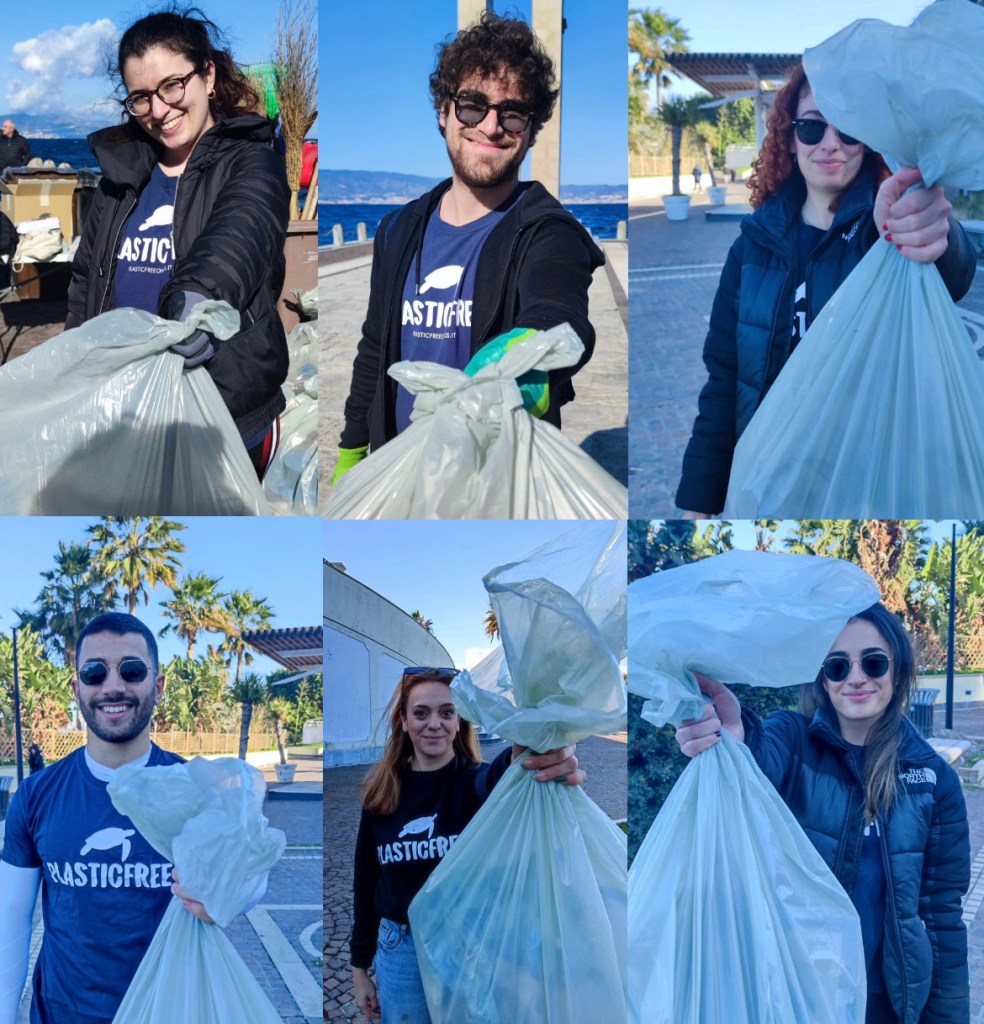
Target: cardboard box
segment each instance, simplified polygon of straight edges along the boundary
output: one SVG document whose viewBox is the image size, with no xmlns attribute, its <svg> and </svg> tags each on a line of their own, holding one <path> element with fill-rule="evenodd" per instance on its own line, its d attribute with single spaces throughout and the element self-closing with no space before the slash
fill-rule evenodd
<svg viewBox="0 0 984 1024">
<path fill-rule="evenodd" d="M 73 196 L 78 183 L 77 175 L 48 174 L 44 175 L 17 176 L 11 181 L 0 180 L 0 209 L 15 225 L 27 221 L 37 219 L 47 214 L 58 218 L 63 238 L 69 245 L 73 238 Z"/>
</svg>

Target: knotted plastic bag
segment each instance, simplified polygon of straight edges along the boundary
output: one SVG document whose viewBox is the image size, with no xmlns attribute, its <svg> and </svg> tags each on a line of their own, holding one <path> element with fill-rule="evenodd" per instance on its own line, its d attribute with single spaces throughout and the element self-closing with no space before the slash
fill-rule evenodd
<svg viewBox="0 0 984 1024">
<path fill-rule="evenodd" d="M 204 904 L 216 924 L 206 924 L 186 911 L 177 897 L 172 900 L 114 1019 L 114 1024 L 269 1024 L 280 1024 L 281 1018 L 221 929 L 242 911 L 256 891 L 258 879 L 273 866 L 285 850 L 286 838 L 282 831 L 270 828 L 262 812 L 265 785 L 260 771 L 236 758 L 223 758 L 212 761 L 197 758 L 181 765 L 119 769 L 107 788 L 115 808 L 127 816 L 153 847 L 174 863 L 182 889 Z"/>
<path fill-rule="evenodd" d="M 409 916 L 429 1010 L 433 1024 L 597 1024 L 598 1019 L 625 1019 L 626 866 L 624 833 L 579 788 L 539 782 L 519 762 L 512 764 L 491 795 L 411 903 Z M 492 571 L 485 579 L 504 644 L 470 673 L 462 672 L 451 685 L 459 713 L 505 739 L 540 751 L 624 727 L 625 693 L 618 662 L 625 645 L 624 527 L 578 528 L 524 560 Z"/>
<path fill-rule="evenodd" d="M 974 516 L 984 500 L 984 370 L 935 266 L 907 260 L 890 244 L 879 239 L 818 316 L 759 407 L 736 447 L 724 515 L 733 517 L 928 518 Z M 858 21 L 804 55 L 804 65 L 819 108 L 830 122 L 882 153 L 891 167 L 918 166 L 926 184 L 984 190 L 984 65 L 980 58 L 984 27 L 984 9 L 965 0 L 942 0 L 926 6 L 910 27 L 902 28 L 871 19 Z"/>
<path fill-rule="evenodd" d="M 626 516 L 627 489 L 552 425 L 536 419 L 526 411 L 517 380 L 533 370 L 547 371 L 576 364 L 584 346 L 570 326 L 564 323 L 523 341 L 471 375 L 451 367 L 425 362 L 400 362 L 389 368 L 389 374 L 416 396 L 410 426 L 340 478 L 327 505 L 327 518 L 500 518 L 617 519 Z"/>
<path fill-rule="evenodd" d="M 735 1024 L 863 1024 L 867 981 L 859 921 L 851 901 L 745 747 L 725 732 L 722 741 L 690 761 L 655 819 L 629 871 L 629 1019 L 635 1024 L 701 1024 L 720 1020 Z M 775 687 L 810 681 L 848 618 L 881 599 L 874 582 L 860 568 L 834 558 L 735 551 L 646 577 L 629 586 L 629 689 L 647 699 L 642 716 L 656 726 L 702 716 L 704 703 L 693 670 L 723 681 Z"/>
<path fill-rule="evenodd" d="M 183 358 L 167 349 L 201 329 L 224 341 L 238 330 L 238 313 L 225 303 L 209 300 L 199 304 L 185 322 L 171 322 L 141 310 L 114 309 L 50 340 L 0 368 L 0 431 L 5 451 L 0 463 L 0 514 L 180 514 L 221 515 L 268 514 L 268 508 L 240 435 L 215 385 L 203 367 L 185 372 Z"/>
</svg>

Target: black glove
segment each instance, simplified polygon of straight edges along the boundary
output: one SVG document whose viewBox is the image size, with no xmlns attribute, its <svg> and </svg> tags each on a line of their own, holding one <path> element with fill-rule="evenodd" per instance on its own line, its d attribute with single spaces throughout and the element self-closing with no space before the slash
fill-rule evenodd
<svg viewBox="0 0 984 1024">
<path fill-rule="evenodd" d="M 191 369 L 199 366 L 211 359 L 216 352 L 212 336 L 200 330 L 190 337 L 171 346 L 171 350 L 185 359 L 185 369 Z M 169 295 L 161 310 L 161 314 L 164 318 L 180 322 L 185 320 L 193 307 L 209 297 L 201 293 L 190 291 L 175 291 Z"/>
</svg>

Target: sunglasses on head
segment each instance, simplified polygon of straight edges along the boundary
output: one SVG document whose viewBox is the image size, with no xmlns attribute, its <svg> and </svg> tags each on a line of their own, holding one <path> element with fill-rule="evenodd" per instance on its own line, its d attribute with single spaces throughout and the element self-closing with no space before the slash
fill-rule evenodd
<svg viewBox="0 0 984 1024">
<path fill-rule="evenodd" d="M 794 119 L 791 123 L 800 142 L 806 145 L 816 145 L 823 139 L 829 122 L 811 118 Z M 860 145 L 861 140 L 840 131 L 834 126 L 834 131 L 843 145 L 850 146 Z"/>
<path fill-rule="evenodd" d="M 489 110 L 494 110 L 500 127 L 506 132 L 512 134 L 520 134 L 526 129 L 530 122 L 532 114 L 528 109 L 515 101 L 505 101 L 499 104 L 489 103 L 486 97 L 480 93 L 461 92 L 452 97 L 457 121 L 467 126 L 478 125 L 486 119 Z"/>
<path fill-rule="evenodd" d="M 117 666 L 117 672 L 123 683 L 134 684 L 144 682 L 150 670 L 148 665 L 138 657 L 128 657 L 121 660 Z M 79 669 L 77 675 L 80 682 L 89 686 L 95 686 L 103 684 L 109 676 L 109 667 L 105 662 L 98 660 L 86 661 Z"/>
<path fill-rule="evenodd" d="M 459 670 L 453 668 L 414 666 L 406 666 L 403 670 L 404 676 L 413 676 L 425 674 L 432 674 L 448 681 L 452 679 L 458 674 Z"/>
<path fill-rule="evenodd" d="M 853 664 L 859 663 L 862 673 L 869 678 L 876 679 L 883 677 L 888 672 L 891 660 L 886 654 L 879 652 L 871 652 L 853 660 L 844 655 L 834 655 L 827 658 L 823 663 L 822 672 L 829 682 L 840 683 L 847 679 L 850 674 Z"/>
</svg>

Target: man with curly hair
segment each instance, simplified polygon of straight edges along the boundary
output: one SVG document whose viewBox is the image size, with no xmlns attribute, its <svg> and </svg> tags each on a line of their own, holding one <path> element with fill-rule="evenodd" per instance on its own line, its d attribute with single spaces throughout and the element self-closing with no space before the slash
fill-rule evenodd
<svg viewBox="0 0 984 1024">
<path fill-rule="evenodd" d="M 464 369 L 484 346 L 505 347 L 500 335 L 549 328 L 568 321 L 585 345 L 579 364 L 550 372 L 546 381 L 522 386 L 524 401 L 532 413 L 559 427 L 561 406 L 575 397 L 571 378 L 592 354 L 595 333 L 588 319 L 588 291 L 593 271 L 605 258 L 590 236 L 540 183 L 519 181 L 521 162 L 552 113 L 557 96 L 553 63 L 526 22 L 485 11 L 480 20 L 443 45 L 429 83 L 439 129 L 446 142 L 452 175 L 430 192 L 384 218 L 376 232 L 368 311 L 354 364 L 335 479 L 408 426 L 414 397 L 386 375 L 389 367 L 400 360 L 424 360 Z"/>
</svg>

